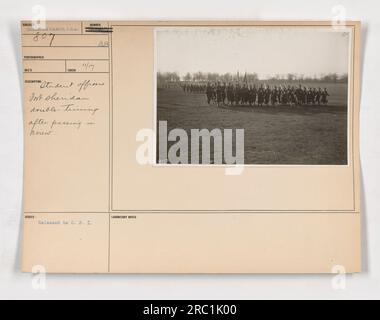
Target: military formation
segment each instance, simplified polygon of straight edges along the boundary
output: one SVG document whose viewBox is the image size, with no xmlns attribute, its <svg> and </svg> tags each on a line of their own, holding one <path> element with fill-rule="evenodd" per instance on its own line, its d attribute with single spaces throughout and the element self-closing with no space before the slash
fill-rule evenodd
<svg viewBox="0 0 380 320">
<path fill-rule="evenodd" d="M 213 83 L 187 83 L 182 86 L 183 91 L 187 93 L 206 94 L 208 104 L 214 104 L 218 106 L 225 105 L 235 106 L 240 105 L 258 106 L 293 105 L 327 105 L 329 93 L 326 88 L 313 88 L 300 85 L 296 86 L 288 85 L 278 85 L 271 86 L 262 84 L 258 86 L 254 83 L 253 85 L 237 83 L 228 83 L 217 82 Z"/>
</svg>

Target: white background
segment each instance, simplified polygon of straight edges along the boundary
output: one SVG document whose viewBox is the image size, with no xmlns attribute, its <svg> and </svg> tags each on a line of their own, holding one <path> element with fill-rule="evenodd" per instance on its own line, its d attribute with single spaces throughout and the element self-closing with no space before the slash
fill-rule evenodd
<svg viewBox="0 0 380 320">
<path fill-rule="evenodd" d="M 49 298 L 73 299 L 78 298 L 147 299 L 351 299 L 380 299 L 380 142 L 380 88 L 379 84 L 380 28 L 380 2 L 376 0 L 320 0 L 316 1 L 294 0 L 206 0 L 190 0 L 186 1 L 172 0 L 140 0 L 136 1 L 120 0 L 97 1 L 91 0 L 48 0 L 44 1 L 0 0 L 0 211 L 0 298 L 30 298 L 34 299 Z M 363 46 L 361 117 L 361 150 L 363 187 L 363 250 L 364 272 L 359 275 L 348 276 L 345 290 L 334 290 L 332 284 L 333 276 L 303 275 L 261 275 L 201 276 L 185 275 L 181 276 L 131 275 L 67 275 L 63 276 L 53 275 L 47 277 L 46 290 L 34 290 L 32 276 L 19 273 L 21 235 L 23 144 L 20 37 L 19 20 L 34 18 L 32 8 L 36 5 L 45 5 L 48 19 L 98 20 L 203 19 L 311 20 L 331 20 L 334 16 L 334 6 L 344 5 L 348 19 L 362 20 L 363 24 Z"/>
</svg>

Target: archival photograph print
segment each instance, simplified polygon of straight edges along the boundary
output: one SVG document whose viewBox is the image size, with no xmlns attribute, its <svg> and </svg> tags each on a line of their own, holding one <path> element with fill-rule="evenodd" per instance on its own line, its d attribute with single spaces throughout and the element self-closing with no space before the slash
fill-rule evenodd
<svg viewBox="0 0 380 320">
<path fill-rule="evenodd" d="M 156 111 L 156 127 L 157 139 L 156 158 L 157 164 L 203 164 L 220 165 L 233 164 L 256 165 L 348 165 L 348 104 L 351 55 L 351 33 L 349 29 L 335 29 L 331 27 L 284 27 L 250 26 L 246 27 L 179 27 L 159 28 L 155 29 Z"/>
</svg>

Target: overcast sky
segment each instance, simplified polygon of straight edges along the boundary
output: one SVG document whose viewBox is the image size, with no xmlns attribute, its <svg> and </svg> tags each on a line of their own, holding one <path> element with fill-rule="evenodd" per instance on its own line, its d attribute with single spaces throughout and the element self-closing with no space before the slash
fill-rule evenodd
<svg viewBox="0 0 380 320">
<path fill-rule="evenodd" d="M 188 72 L 193 73 L 199 71 L 225 73 L 229 72 L 235 74 L 238 70 L 241 74 L 245 72 L 256 73 L 262 78 L 279 74 L 286 74 L 291 73 L 314 77 L 322 74 L 333 73 L 344 74 L 348 73 L 350 37 L 347 31 L 337 31 L 330 28 L 283 28 L 251 27 L 237 28 L 182 27 L 178 28 L 157 28 L 156 33 L 157 57 L 157 70 L 161 72 L 178 72 L 182 77 Z"/>
</svg>

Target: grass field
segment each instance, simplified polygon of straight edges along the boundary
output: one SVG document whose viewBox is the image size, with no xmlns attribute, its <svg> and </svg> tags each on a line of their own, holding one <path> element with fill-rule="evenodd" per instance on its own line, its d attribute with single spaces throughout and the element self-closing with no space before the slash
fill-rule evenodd
<svg viewBox="0 0 380 320">
<path fill-rule="evenodd" d="M 347 84 L 322 84 L 321 86 L 327 88 L 330 94 L 328 106 L 300 106 L 250 107 L 246 106 L 232 107 L 220 107 L 207 105 L 205 94 L 195 94 L 185 93 L 179 88 L 159 89 L 157 95 L 157 121 L 167 121 L 169 130 L 177 128 L 185 129 L 190 136 L 190 129 L 245 129 L 245 164 L 269 164 L 338 165 L 347 164 L 347 105 L 346 101 L 347 89 Z"/>
</svg>

